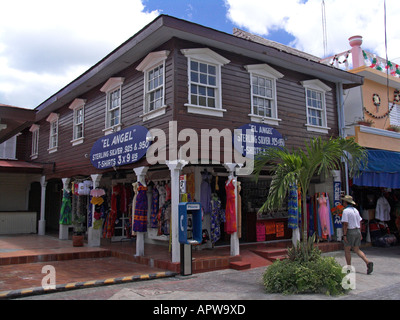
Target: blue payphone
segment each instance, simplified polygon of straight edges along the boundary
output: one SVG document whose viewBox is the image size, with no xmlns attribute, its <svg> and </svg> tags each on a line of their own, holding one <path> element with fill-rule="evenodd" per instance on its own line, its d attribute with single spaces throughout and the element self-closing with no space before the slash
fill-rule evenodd
<svg viewBox="0 0 400 320">
<path fill-rule="evenodd" d="M 202 239 L 202 221 L 201 204 L 196 202 L 183 202 L 179 204 L 179 242 L 182 244 L 197 244 L 201 243 Z"/>
<path fill-rule="evenodd" d="M 179 241 L 181 245 L 181 252 L 180 261 L 181 275 L 192 275 L 192 244 L 200 244 L 202 241 L 202 219 L 201 204 L 194 202 L 183 202 L 179 204 Z"/>
</svg>

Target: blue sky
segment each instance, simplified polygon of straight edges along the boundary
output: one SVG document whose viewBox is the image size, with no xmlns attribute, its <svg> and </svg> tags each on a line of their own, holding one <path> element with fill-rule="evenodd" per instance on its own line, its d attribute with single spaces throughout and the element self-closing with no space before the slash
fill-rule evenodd
<svg viewBox="0 0 400 320">
<path fill-rule="evenodd" d="M 34 0 L 23 0 L 7 1 L 3 0 L 1 6 L 0 33 L 0 103 L 29 108 L 34 108 L 72 81 L 161 14 L 170 15 L 228 33 L 232 33 L 233 28 L 237 27 L 317 56 L 324 57 L 322 29 L 322 0 L 124 0 Z M 327 56 L 349 50 L 348 38 L 355 35 L 362 35 L 364 39 L 363 49 L 385 56 L 383 17 L 383 0 L 325 0 L 327 35 Z M 387 0 L 387 19 L 388 55 L 390 60 L 400 63 L 400 28 L 398 22 L 400 14 L 400 0 Z"/>
</svg>

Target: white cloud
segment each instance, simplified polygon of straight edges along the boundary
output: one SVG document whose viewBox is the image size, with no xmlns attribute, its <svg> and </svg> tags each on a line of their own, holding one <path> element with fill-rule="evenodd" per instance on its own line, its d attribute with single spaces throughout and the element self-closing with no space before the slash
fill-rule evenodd
<svg viewBox="0 0 400 320">
<path fill-rule="evenodd" d="M 158 11 L 146 12 L 142 0 L 71 0 L 65 1 L 43 0 L 15 0 L 2 2 L 0 25 L 0 103 L 10 104 L 22 107 L 34 108 L 54 93 L 66 85 L 158 16 Z"/>
<path fill-rule="evenodd" d="M 229 19 L 240 27 L 267 38 L 271 31 L 282 29 L 296 38 L 290 45 L 300 50 L 322 57 L 324 56 L 322 29 L 322 0 L 316 0 L 286 0 L 272 1 L 250 0 L 225 0 L 228 11 L 227 15 Z M 327 35 L 327 54 L 331 55 L 345 51 L 349 49 L 348 38 L 354 35 L 363 35 L 363 48 L 385 58 L 384 5 L 384 0 L 325 0 Z M 389 60 L 400 57 L 400 32 L 398 32 L 398 18 L 400 14 L 400 0 L 387 0 L 387 22 L 388 54 Z"/>
</svg>

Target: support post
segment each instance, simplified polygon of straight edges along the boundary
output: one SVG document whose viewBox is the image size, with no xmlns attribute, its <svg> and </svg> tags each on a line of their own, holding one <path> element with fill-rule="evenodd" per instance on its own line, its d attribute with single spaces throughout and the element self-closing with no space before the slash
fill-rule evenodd
<svg viewBox="0 0 400 320">
<path fill-rule="evenodd" d="M 41 188 L 41 202 L 40 219 L 38 223 L 38 234 L 41 235 L 45 235 L 45 224 L 46 226 L 45 218 L 45 214 L 46 194 L 46 190 L 47 182 L 45 176 L 42 176 L 40 180 Z"/>
<path fill-rule="evenodd" d="M 92 226 L 88 228 L 88 246 L 91 247 L 98 247 L 100 246 L 101 238 L 101 229 L 95 229 L 93 228 L 94 214 L 95 207 L 93 204 L 92 208 L 91 215 Z M 92 173 L 91 178 L 93 182 L 93 189 L 97 188 L 99 185 L 100 181 L 102 177 L 102 174 L 93 174 Z"/>
<path fill-rule="evenodd" d="M 136 232 L 136 252 L 135 256 L 144 256 L 144 240 L 145 232 Z M 148 167 L 142 166 L 144 167 L 139 167 L 134 169 L 134 171 L 137 177 L 137 179 L 142 185 L 146 186 L 145 177 L 147 173 L 148 169 Z"/>
<path fill-rule="evenodd" d="M 180 172 L 183 168 L 188 162 L 183 160 L 174 160 L 168 161 L 166 163 L 171 173 L 171 225 L 170 223 L 171 228 L 170 233 L 171 231 L 172 263 L 180 262 L 180 251 L 178 222 L 179 218 L 179 180 Z"/>
</svg>

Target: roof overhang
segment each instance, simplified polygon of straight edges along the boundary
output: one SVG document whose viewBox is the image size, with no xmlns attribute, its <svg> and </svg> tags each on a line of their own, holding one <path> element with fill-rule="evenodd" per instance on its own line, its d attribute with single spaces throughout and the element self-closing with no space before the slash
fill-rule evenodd
<svg viewBox="0 0 400 320">
<path fill-rule="evenodd" d="M 364 78 L 375 82 L 385 86 L 390 85 L 388 86 L 396 89 L 400 89 L 400 78 L 398 78 L 384 72 L 371 68 L 367 66 L 363 66 L 355 69 L 349 70 L 349 72 L 359 75 L 363 76 Z"/>
<path fill-rule="evenodd" d="M 197 24 L 165 15 L 161 15 L 113 51 L 103 59 L 75 80 L 49 98 L 36 108 L 37 114 L 37 122 L 64 105 L 70 103 L 75 99 L 92 88 L 100 85 L 149 53 L 172 38 L 177 38 L 198 43 L 206 47 L 211 47 L 228 51 L 264 62 L 303 73 L 313 77 L 335 83 L 342 83 L 345 89 L 362 85 L 363 77 L 297 56 L 274 48 L 241 38 Z"/>
<path fill-rule="evenodd" d="M 0 144 L 7 140 L 11 138 L 15 135 L 31 125 L 35 122 L 36 117 L 36 113 L 34 110 L 21 108 L 5 105 L 0 104 Z"/>
</svg>

